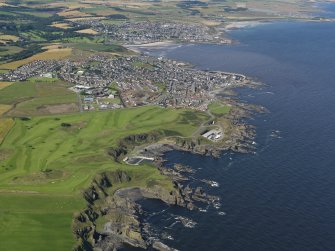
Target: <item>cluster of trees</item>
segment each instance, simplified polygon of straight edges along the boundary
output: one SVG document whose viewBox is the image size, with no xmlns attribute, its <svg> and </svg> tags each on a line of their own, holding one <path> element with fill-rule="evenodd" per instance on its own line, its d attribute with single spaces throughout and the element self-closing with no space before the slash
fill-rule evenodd
<svg viewBox="0 0 335 251">
<path fill-rule="evenodd" d="M 181 1 L 175 5 L 180 8 L 187 9 L 195 7 L 207 7 L 208 5 L 208 3 L 200 1 L 195 0 L 193 1 Z"/>
</svg>

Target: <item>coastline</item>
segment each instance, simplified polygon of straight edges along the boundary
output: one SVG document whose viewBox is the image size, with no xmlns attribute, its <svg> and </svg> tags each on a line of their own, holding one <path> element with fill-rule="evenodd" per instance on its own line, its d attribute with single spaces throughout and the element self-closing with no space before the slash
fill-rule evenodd
<svg viewBox="0 0 335 251">
<path fill-rule="evenodd" d="M 160 42 L 145 43 L 141 44 L 123 45 L 124 47 L 137 53 L 141 53 L 142 52 L 141 49 L 150 48 L 156 48 L 158 49 L 167 47 L 177 45 L 179 44 L 173 41 L 158 41 Z"/>
<path fill-rule="evenodd" d="M 268 21 L 264 21 L 260 20 L 258 21 L 239 21 L 227 22 L 229 23 L 225 25 L 223 29 L 225 30 L 223 31 L 228 31 L 238 29 L 249 28 L 254 27 L 265 24 L 270 23 L 272 22 Z"/>
<path fill-rule="evenodd" d="M 225 38 L 233 38 L 232 46 L 188 40 L 163 41 L 159 36 L 145 36 L 137 40 L 123 40 L 136 44 L 128 46 L 119 40 L 108 39 L 115 33 L 106 31 L 96 36 L 87 35 L 92 43 L 78 34 L 67 40 L 83 24 L 64 18 L 77 27 L 65 32 L 61 39 L 74 53 L 64 60 L 39 61 L 23 66 L 19 73 L 4 70 L 2 76 L 14 76 L 10 89 L 17 98 L 2 92 L 3 99 L 15 103 L 11 112 L 3 115 L 4 121 L 11 120 L 14 124 L 1 145 L 0 154 L 2 178 L 1 208 L 5 230 L 2 235 L 4 249 L 47 249 L 51 247 L 58 250 L 164 250 L 233 250 L 306 249 L 317 250 L 331 248 L 334 241 L 326 230 L 334 227 L 331 208 L 335 208 L 331 186 L 334 173 L 331 167 L 333 144 L 331 122 L 335 120 L 331 110 L 334 93 L 330 79 L 334 79 L 333 65 L 334 17 L 314 13 L 304 17 L 293 13 L 286 16 L 262 13 L 247 17 L 250 12 L 234 10 L 226 15 L 211 15 L 206 24 Z M 40 27 L 40 35 L 46 37 L 45 44 L 58 38 L 58 33 L 48 34 L 53 31 L 42 27 L 48 24 L 22 14 L 35 28 Z M 127 21 L 169 22 L 170 16 L 154 17 L 131 13 Z M 78 97 L 65 88 L 79 81 L 92 86 L 92 91 L 78 93 Z M 213 69 L 228 77 L 223 88 L 211 88 Z M 219 129 L 225 137 L 225 142 L 212 141 L 202 136 Z M 51 103 L 69 102 L 82 108 L 66 115 L 65 106 Z M 24 96 L 34 90 L 49 97 L 25 100 Z M 18 28 L 20 38 L 29 51 L 35 37 L 22 38 Z M 256 114 L 267 109 L 252 104 L 264 105 L 272 111 L 268 114 Z M 26 81 L 14 80 L 28 75 L 38 74 Z M 100 89 L 103 93 L 112 92 L 108 99 L 95 92 Z M 267 84 L 248 85 L 253 80 L 260 80 Z M 92 104 L 83 100 L 91 93 L 93 98 Z M 279 12 L 281 8 L 266 2 L 265 4 Z M 195 15 L 191 19 L 207 19 L 205 15 Z M 64 80 L 64 95 L 58 91 Z M 51 79 L 49 89 L 47 75 L 60 79 Z M 140 37 L 139 29 L 133 29 L 136 36 Z M 234 81 L 235 76 L 247 81 Z M 302 10 L 301 15 L 310 13 Z M 42 9 L 36 9 L 37 16 Z M 68 74 L 69 80 L 62 79 Z"/>
<path fill-rule="evenodd" d="M 176 189 L 171 200 L 166 200 L 165 193 L 160 190 L 160 188 L 156 187 L 157 190 L 152 191 L 142 190 L 138 187 L 127 189 L 128 192 L 140 189 L 140 197 L 149 199 L 152 198 L 160 200 L 171 206 L 175 205 L 184 207 L 190 210 L 200 210 L 194 206 L 193 198 L 195 191 L 201 191 L 201 188 L 192 188 L 183 186 L 182 183 L 186 180 L 188 180 L 188 168 L 184 167 L 180 169 L 164 167 L 164 160 L 162 156 L 168 151 L 174 150 L 181 151 L 186 151 L 195 154 L 210 155 L 216 157 L 223 151 L 229 150 L 246 153 L 248 148 L 235 148 L 237 145 L 232 144 L 231 146 L 226 148 L 210 147 L 198 148 L 195 142 L 184 140 L 177 141 L 167 144 L 161 144 L 157 143 L 144 146 L 143 151 L 138 151 L 144 155 L 154 157 L 156 160 L 156 167 L 160 170 L 162 174 L 171 178 Z M 159 250 L 173 250 L 158 240 L 155 240 L 158 242 L 147 242 L 144 236 L 148 235 L 140 219 L 143 212 L 140 209 L 133 209 L 133 214 L 131 216 L 138 220 L 138 226 L 136 234 L 129 234 L 123 239 L 116 238 L 118 240 L 117 245 L 125 243 L 145 249 L 149 247 L 153 248 L 157 245 L 164 245 L 166 249 L 156 249 Z M 248 138 L 248 134 L 244 130 L 240 137 L 247 143 L 247 145 L 253 147 L 253 137 Z M 148 48 L 152 46 L 155 48 L 161 48 L 161 46 L 170 46 L 164 43 L 156 43 L 152 44 L 146 44 L 143 48 Z M 238 120 L 248 115 L 242 112 L 242 113 L 235 117 L 229 118 L 235 121 L 234 125 L 238 125 Z M 204 203 L 211 203 L 211 200 L 207 198 L 199 198 Z M 114 192 L 113 196 L 123 192 L 125 190 L 121 189 Z M 132 201 L 132 195 L 125 193 L 125 197 Z M 132 230 L 131 224 L 125 223 Z M 135 201 L 135 208 L 139 206 Z M 115 240 L 115 238 L 111 238 L 109 241 Z M 104 245 L 108 245 L 107 241 Z M 140 44 L 138 47 L 143 47 Z M 187 199 L 184 198 L 188 195 Z M 220 198 L 216 198 L 217 201 Z M 135 238 L 131 238 L 132 235 Z"/>
<path fill-rule="evenodd" d="M 131 180 L 131 175 L 120 170 L 116 173 L 105 172 L 98 175 L 84 194 L 87 202 L 87 206 L 74 221 L 74 227 L 79 243 L 85 243 L 98 250 L 113 249 L 117 250 L 125 244 L 142 249 L 152 248 L 156 250 L 176 250 L 167 246 L 159 239 L 151 237 L 150 226 L 145 224 L 141 219 L 145 213 L 138 201 L 142 199 L 157 199 L 170 206 L 178 206 L 190 210 L 202 211 L 204 207 L 198 205 L 212 205 L 215 209 L 220 203 L 220 197 L 207 194 L 201 186 L 193 187 L 186 184 L 194 170 L 190 167 L 183 166 L 178 164 L 171 168 L 165 166 L 164 154 L 170 151 L 183 151 L 217 158 L 226 151 L 230 151 L 242 153 L 251 153 L 255 151 L 255 144 L 254 139 L 256 135 L 254 127 L 243 122 L 243 119 L 252 117 L 254 113 L 260 113 L 267 112 L 266 108 L 241 102 L 238 98 L 232 98 L 231 93 L 234 88 L 244 87 L 257 88 L 262 84 L 254 81 L 243 74 L 220 71 L 215 71 L 227 74 L 238 76 L 243 79 L 243 84 L 225 88 L 227 104 L 235 109 L 223 117 L 230 125 L 230 133 L 225 140 L 225 144 L 209 142 L 204 144 L 195 139 L 174 137 L 170 138 L 163 138 L 157 141 L 136 145 L 137 137 L 142 139 L 143 135 L 130 135 L 134 142 L 130 144 L 130 149 L 114 149 L 112 156 L 116 162 L 124 161 L 127 165 L 129 158 L 153 159 L 153 164 L 161 174 L 169 178 L 173 185 L 173 191 L 168 191 L 157 184 L 151 188 L 139 187 L 128 187 L 123 185 L 119 188 L 109 193 L 108 189 L 115 183 L 126 183 Z M 143 53 L 145 49 L 162 49 L 179 45 L 177 42 L 169 41 L 156 42 L 123 46 L 139 54 Z M 263 24 L 260 22 L 244 22 L 240 26 L 238 22 L 231 24 L 230 29 L 248 27 Z M 95 222 L 103 215 L 111 220 L 106 222 L 102 230 L 97 231 Z M 204 184 L 216 187 L 216 183 L 210 180 L 199 180 Z M 182 219 L 185 224 L 197 224 L 189 219 Z M 210 123 L 218 117 L 212 115 L 211 119 L 206 123 Z M 98 198 L 104 198 L 101 206 L 101 202 L 95 203 Z"/>
<path fill-rule="evenodd" d="M 146 159 L 153 159 L 153 164 L 163 176 L 168 177 L 173 185 L 173 190 L 169 191 L 157 184 L 150 187 L 128 187 L 126 183 L 132 180 L 131 174 L 120 170 L 116 172 L 102 172 L 93 181 L 91 186 L 83 193 L 88 206 L 74 219 L 73 227 L 79 244 L 76 250 L 80 250 L 80 245 L 88 245 L 97 250 L 113 249 L 118 250 L 125 244 L 138 248 L 145 249 L 152 248 L 156 250 L 176 250 L 164 244 L 160 238 L 153 238 L 154 234 L 150 230 L 150 225 L 144 223 L 142 219 L 145 213 L 138 201 L 145 199 L 156 199 L 170 206 L 178 206 L 188 210 L 201 212 L 209 205 L 215 208 L 219 208 L 221 198 L 206 193 L 202 186 L 192 187 L 186 183 L 191 179 L 190 175 L 194 172 L 193 168 L 177 164 L 172 168 L 165 166 L 164 154 L 170 151 L 183 151 L 217 158 L 224 152 L 230 150 L 234 152 L 245 153 L 254 152 L 255 148 L 254 143 L 255 131 L 254 127 L 241 122 L 242 118 L 250 118 L 254 112 L 266 112 L 265 108 L 243 103 L 235 99 L 231 99 L 230 104 L 234 106 L 234 110 L 224 117 L 232 123 L 232 130 L 227 143 L 223 145 L 210 143 L 199 144 L 198 140 L 174 137 L 169 139 L 164 137 L 151 143 L 149 139 L 151 135 L 132 135 L 128 136 L 129 149 L 125 151 L 116 148 L 112 155 L 116 162 L 125 162 L 124 156 L 141 156 Z M 184 218 L 180 216 L 180 220 L 185 227 L 192 226 L 196 224 L 192 219 Z M 200 183 L 214 187 L 217 186 L 217 182 L 201 179 Z M 102 217 L 110 219 L 98 228 L 96 222 Z M 145 140 L 140 145 L 136 144 L 140 138 Z M 113 190 L 114 184 L 121 187 Z"/>
</svg>

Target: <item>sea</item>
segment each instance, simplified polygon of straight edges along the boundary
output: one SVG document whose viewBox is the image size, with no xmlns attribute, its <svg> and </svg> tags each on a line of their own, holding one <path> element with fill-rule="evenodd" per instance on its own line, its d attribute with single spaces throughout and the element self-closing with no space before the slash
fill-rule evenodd
<svg viewBox="0 0 335 251">
<path fill-rule="evenodd" d="M 220 205 L 203 207 L 202 212 L 193 212 L 177 207 L 169 207 L 157 201 L 146 201 L 143 205 L 148 211 L 145 220 L 151 224 L 158 237 L 169 246 L 179 250 L 256 251 L 287 251 L 318 251 L 335 250 L 335 22 L 273 22 L 231 31 L 228 35 L 238 41 L 238 45 L 186 45 L 166 47 L 149 51 L 150 54 L 188 62 L 203 70 L 220 70 L 245 74 L 266 85 L 256 90 L 246 88 L 237 90 L 241 101 L 265 106 L 271 112 L 264 114 L 256 114 L 245 122 L 256 126 L 257 135 L 255 140 L 257 148 L 255 154 L 242 154 L 231 152 L 224 152 L 220 158 L 215 158 L 175 151 L 165 154 L 167 167 L 179 163 L 190 166 L 197 172 L 191 176 L 190 186 L 202 185 L 207 193 L 220 196 Z M 207 179 L 217 182 L 219 186 L 215 187 L 201 183 L 198 179 Z M 327 5 L 327 16 L 335 13 L 334 5 Z M 182 223 L 181 216 L 190 224 Z"/>
</svg>

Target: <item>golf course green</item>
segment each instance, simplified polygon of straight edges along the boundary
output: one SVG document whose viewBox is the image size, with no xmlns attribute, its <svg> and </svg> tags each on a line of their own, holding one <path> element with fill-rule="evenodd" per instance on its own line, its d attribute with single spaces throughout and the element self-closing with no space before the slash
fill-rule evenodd
<svg viewBox="0 0 335 251">
<path fill-rule="evenodd" d="M 140 186 L 145 187 L 154 182 L 172 190 L 172 182 L 154 167 L 149 165 L 135 166 L 127 165 L 121 162 L 116 162 L 108 153 L 108 149 L 118 146 L 120 140 L 129 135 L 135 135 L 155 131 L 166 137 L 190 137 L 202 122 L 209 118 L 205 113 L 184 109 L 171 109 L 152 106 L 147 107 L 70 114 L 64 115 L 49 115 L 14 118 L 14 125 L 6 135 L 0 146 L 0 228 L 1 250 L 25 250 L 29 251 L 70 250 L 75 243 L 71 227 L 73 215 L 85 206 L 82 194 L 83 189 L 87 188 L 94 177 L 97 173 L 109 170 L 123 170 L 131 174 L 132 180 L 126 186 Z"/>
</svg>

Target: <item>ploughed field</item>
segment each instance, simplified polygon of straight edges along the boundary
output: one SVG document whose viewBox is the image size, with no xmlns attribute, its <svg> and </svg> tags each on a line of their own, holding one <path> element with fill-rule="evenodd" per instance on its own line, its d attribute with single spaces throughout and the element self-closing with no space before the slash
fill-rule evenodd
<svg viewBox="0 0 335 251">
<path fill-rule="evenodd" d="M 171 136 L 190 137 L 202 122 L 208 119 L 207 114 L 184 109 L 166 109 L 158 107 L 149 106 L 140 108 L 56 115 L 38 115 L 38 109 L 26 110 L 32 116 L 9 116 L 1 118 L 1 124 L 7 120 L 5 131 L 0 139 L 0 228 L 1 250 L 70 250 L 75 243 L 71 227 L 73 215 L 85 206 L 82 194 L 83 189 L 87 188 L 96 174 L 108 170 L 124 170 L 133 178 L 126 184 L 117 185 L 112 189 L 117 189 L 121 186 L 136 186 L 149 187 L 153 184 L 158 184 L 168 189 L 173 189 L 171 181 L 166 177 L 161 175 L 155 167 L 148 165 L 132 166 L 116 162 L 108 153 L 108 149 L 118 147 L 120 140 L 127 136 L 155 131 L 164 137 Z M 38 91 L 37 82 L 21 84 L 14 84 L 0 90 L 0 99 L 3 105 L 13 105 L 5 97 L 12 93 L 11 100 L 16 100 L 18 106 L 27 100 L 23 98 L 28 93 L 30 97 L 36 97 Z M 58 96 L 49 95 L 40 105 L 44 102 L 49 103 Z M 26 91 L 12 92 L 16 85 L 27 89 Z M 54 89 L 58 82 L 45 83 Z"/>
</svg>

